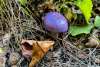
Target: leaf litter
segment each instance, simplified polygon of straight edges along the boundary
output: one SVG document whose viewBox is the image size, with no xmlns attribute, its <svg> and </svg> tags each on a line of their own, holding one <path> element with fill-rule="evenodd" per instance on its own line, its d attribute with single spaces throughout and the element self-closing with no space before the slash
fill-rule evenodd
<svg viewBox="0 0 100 67">
<path fill-rule="evenodd" d="M 47 40 L 47 39 L 51 41 L 55 41 L 55 44 L 54 44 L 52 49 L 48 50 L 48 51 L 43 57 L 40 61 L 38 58 L 39 62 L 35 64 L 35 67 L 83 67 L 92 67 L 96 66 L 96 67 L 100 66 L 99 60 L 100 61 L 99 55 L 100 53 L 100 49 L 96 47 L 98 46 L 93 44 L 93 47 L 89 46 L 91 45 L 90 42 L 94 42 L 90 40 L 92 39 L 90 38 L 94 38 L 94 40 L 98 41 L 98 45 L 100 45 L 100 29 L 96 28 L 92 30 L 91 30 L 89 34 L 84 34 L 72 37 L 69 33 L 60 33 L 50 34 L 53 32 L 49 32 L 45 30 L 42 22 L 41 15 L 45 13 L 43 12 L 41 12 L 40 9 L 35 9 L 39 6 L 36 5 L 40 5 L 46 1 L 42 0 L 33 0 L 33 2 L 30 0 L 27 6 L 31 11 L 26 10 L 26 14 L 20 9 L 22 8 L 17 1 L 18 0 L 8 0 L 10 1 L 4 0 L 3 5 L 5 7 L 1 7 L 0 5 L 0 53 L 0 62 L 3 66 L 0 67 L 11 67 L 9 66 L 16 67 L 29 67 L 30 62 L 35 60 L 29 60 L 25 58 L 22 54 L 21 49 L 21 41 L 22 39 L 29 40 L 42 41 Z M 93 7 L 92 16 L 93 20 L 96 16 L 96 15 L 100 15 L 99 6 L 100 5 L 99 0 L 93 0 Z M 60 1 L 56 1 L 52 3 L 55 5 L 57 5 L 54 7 L 59 6 L 61 3 L 65 5 L 63 1 L 61 0 Z M 70 4 L 73 6 L 67 6 L 71 8 L 71 10 L 74 9 L 74 10 L 76 9 L 72 8 L 77 6 Z M 81 19 L 76 20 L 77 17 L 75 17 L 73 22 L 75 23 L 76 21 L 76 24 L 78 20 L 80 20 Z M 78 11 L 80 15 L 82 15 L 79 10 L 76 10 L 77 11 L 76 13 L 72 11 L 74 13 L 77 14 Z M 72 17 L 66 16 L 72 21 L 73 15 Z M 82 49 L 79 48 L 77 47 L 81 45 Z M 30 16 L 28 15 L 27 17 L 27 12 L 29 12 Z M 90 44 L 87 48 L 87 43 L 89 43 Z M 81 17 L 84 19 L 85 19 L 83 16 Z M 55 10 L 58 11 L 59 9 Z M 32 64 L 34 65 L 33 61 Z M 11 62 L 14 61 L 14 63 Z M 69 15 L 71 15 L 70 13 Z M 9 36 L 8 34 L 9 32 Z M 96 29 L 96 32 L 95 30 Z M 5 37 L 6 36 L 8 37 Z M 14 64 L 16 65 L 13 65 Z"/>
</svg>

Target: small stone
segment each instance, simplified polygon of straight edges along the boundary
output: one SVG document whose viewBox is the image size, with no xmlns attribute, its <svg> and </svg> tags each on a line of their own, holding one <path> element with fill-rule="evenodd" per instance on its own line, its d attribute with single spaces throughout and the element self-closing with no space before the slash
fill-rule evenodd
<svg viewBox="0 0 100 67">
<path fill-rule="evenodd" d="M 5 57 L 1 57 L 0 55 L 0 67 L 5 67 L 6 58 Z"/>
<path fill-rule="evenodd" d="M 100 44 L 97 38 L 93 37 L 90 37 L 89 40 L 90 41 L 86 43 L 85 46 L 90 47 L 95 47 L 100 48 Z"/>
<path fill-rule="evenodd" d="M 96 63 L 100 64 L 100 59 L 99 58 L 95 58 L 95 63 Z"/>
<path fill-rule="evenodd" d="M 10 54 L 9 63 L 12 65 L 16 65 L 20 58 L 20 55 L 16 52 L 14 52 Z"/>
<path fill-rule="evenodd" d="M 100 55 L 97 55 L 95 59 L 95 63 L 100 64 Z"/>
<path fill-rule="evenodd" d="M 5 46 L 8 46 L 10 42 L 11 35 L 12 34 L 8 33 L 4 35 L 3 40 L 3 44 L 1 45 Z"/>
<path fill-rule="evenodd" d="M 19 67 L 17 65 L 13 65 L 12 67 Z"/>
<path fill-rule="evenodd" d="M 0 47 L 0 56 L 5 56 L 8 50 L 9 50 L 8 47 Z"/>
<path fill-rule="evenodd" d="M 78 57 L 81 59 L 85 59 L 89 57 L 88 56 L 85 52 L 79 51 L 78 53 Z"/>
</svg>

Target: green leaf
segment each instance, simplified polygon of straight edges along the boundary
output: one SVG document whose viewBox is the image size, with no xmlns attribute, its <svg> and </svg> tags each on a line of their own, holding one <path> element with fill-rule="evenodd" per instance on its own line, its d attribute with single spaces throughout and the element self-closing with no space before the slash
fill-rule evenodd
<svg viewBox="0 0 100 67">
<path fill-rule="evenodd" d="M 25 6 L 25 5 L 27 2 L 27 0 L 19 0 L 20 4 Z"/>
<path fill-rule="evenodd" d="M 79 8 L 85 17 L 87 23 L 89 24 L 90 16 L 91 18 L 92 7 L 93 5 L 91 0 L 79 0 L 75 1 L 75 3 Z"/>
<path fill-rule="evenodd" d="M 96 27 L 100 27 L 100 16 L 96 16 L 95 18 L 94 25 Z"/>
<path fill-rule="evenodd" d="M 69 29 L 69 33 L 73 36 L 75 36 L 83 33 L 88 34 L 89 34 L 91 30 L 93 27 L 93 25 L 91 24 L 90 24 L 83 26 L 79 26 L 71 25 Z"/>
</svg>

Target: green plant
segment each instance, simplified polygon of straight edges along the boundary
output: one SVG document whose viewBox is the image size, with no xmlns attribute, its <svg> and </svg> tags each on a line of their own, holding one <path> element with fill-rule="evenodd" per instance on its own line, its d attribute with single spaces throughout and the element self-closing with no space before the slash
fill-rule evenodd
<svg viewBox="0 0 100 67">
<path fill-rule="evenodd" d="M 75 1 L 75 3 L 79 8 L 85 17 L 87 23 L 89 24 L 90 16 L 91 18 L 92 7 L 93 5 L 91 0 L 79 0 Z"/>
</svg>

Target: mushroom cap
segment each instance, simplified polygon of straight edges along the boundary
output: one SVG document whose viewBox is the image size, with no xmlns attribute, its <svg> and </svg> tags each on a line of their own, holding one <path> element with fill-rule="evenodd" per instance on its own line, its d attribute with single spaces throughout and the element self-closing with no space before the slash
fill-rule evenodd
<svg viewBox="0 0 100 67">
<path fill-rule="evenodd" d="M 67 32 L 68 28 L 68 22 L 66 18 L 61 14 L 57 12 L 47 12 L 49 13 L 45 13 L 47 14 L 45 15 L 43 20 L 44 20 L 45 29 L 49 31 L 56 32 Z"/>
</svg>

